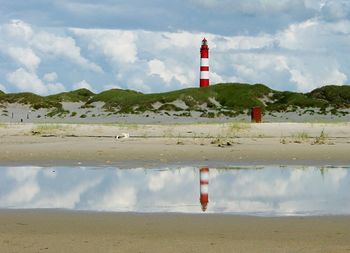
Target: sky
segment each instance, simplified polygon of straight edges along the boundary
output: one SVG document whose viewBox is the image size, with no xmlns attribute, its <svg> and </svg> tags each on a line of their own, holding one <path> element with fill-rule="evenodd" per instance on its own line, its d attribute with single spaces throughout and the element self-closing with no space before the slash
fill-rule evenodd
<svg viewBox="0 0 350 253">
<path fill-rule="evenodd" d="M 232 82 L 263 83 L 274 89 L 307 92 L 327 84 L 348 84 L 350 75 L 350 62 L 347 58 L 350 53 L 350 0 L 176 0 L 172 1 L 150 0 L 102 0 L 98 1 L 86 0 L 0 0 L 0 90 L 7 92 L 19 92 L 23 91 L 46 95 L 81 88 L 87 88 L 97 93 L 112 88 L 132 89 L 146 93 L 162 92 L 190 87 L 199 87 L 199 47 L 204 36 L 208 39 L 210 50 L 210 83 Z"/>
</svg>

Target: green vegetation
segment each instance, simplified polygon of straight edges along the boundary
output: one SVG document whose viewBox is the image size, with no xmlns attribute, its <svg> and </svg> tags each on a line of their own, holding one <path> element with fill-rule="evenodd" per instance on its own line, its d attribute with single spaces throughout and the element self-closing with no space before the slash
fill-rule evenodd
<svg viewBox="0 0 350 253">
<path fill-rule="evenodd" d="M 318 100 L 322 101 L 327 104 L 330 104 L 336 108 L 349 108 L 350 102 L 350 86 L 346 86 L 346 85 L 342 86 L 328 85 L 330 86 L 325 86 L 314 90 L 308 94 L 308 96 Z"/>
<path fill-rule="evenodd" d="M 234 137 L 240 132 L 248 129 L 252 126 L 251 125 L 246 123 L 240 122 L 232 122 L 227 125 L 227 130 L 222 132 L 226 133 L 226 137 Z"/>
<path fill-rule="evenodd" d="M 250 128 L 251 126 L 250 124 L 243 122 L 233 122 L 228 124 L 228 130 L 231 132 L 237 132 L 242 130 L 246 130 Z"/>
<path fill-rule="evenodd" d="M 326 144 L 327 138 L 328 140 L 328 135 L 323 131 L 325 130 L 322 130 L 319 137 L 318 135 L 315 139 L 315 140 L 313 144 L 322 145 L 322 144 Z"/>
<path fill-rule="evenodd" d="M 224 116 L 233 117 L 248 111 L 254 106 L 261 106 L 265 112 L 271 113 L 276 112 L 299 111 L 300 113 L 318 114 L 325 114 L 329 113 L 339 116 L 346 115 L 347 112 L 340 110 L 350 108 L 350 86 L 327 86 L 316 89 L 310 93 L 282 92 L 273 90 L 262 84 L 256 84 L 252 85 L 239 83 L 227 83 L 214 85 L 207 88 L 190 88 L 163 93 L 145 94 L 131 90 L 113 89 L 96 94 L 86 89 L 81 89 L 69 92 L 61 93 L 44 97 L 30 93 L 6 94 L 0 91 L 0 104 L 7 103 L 18 103 L 30 105 L 33 109 L 46 108 L 52 109 L 48 115 L 51 117 L 57 115 L 61 116 L 69 113 L 63 109 L 62 102 L 83 102 L 82 108 L 94 108 L 93 102 L 104 102 L 103 109 L 110 113 L 142 113 L 148 111 L 157 113 L 173 111 L 182 116 L 188 116 L 191 112 L 196 111 L 201 112 L 202 117 L 211 117 Z M 187 106 L 186 110 L 176 106 L 177 102 L 183 103 Z M 159 108 L 154 107 L 155 104 L 160 104 Z M 302 113 L 298 109 L 305 109 Z M 209 113 L 207 109 L 211 109 Z"/>
<path fill-rule="evenodd" d="M 274 92 L 274 94 L 272 97 L 272 102 L 268 102 L 267 104 L 267 108 L 265 108 L 269 111 L 286 111 L 290 108 L 290 111 L 296 111 L 297 108 L 308 108 L 306 107 L 315 108 L 320 108 L 327 107 L 327 102 L 312 97 L 305 94 L 292 92 Z M 349 89 L 350 91 L 350 86 Z"/>
<path fill-rule="evenodd" d="M 30 105 L 33 109 L 48 108 L 62 108 L 62 106 L 59 102 L 50 100 L 46 97 L 43 97 L 32 93 L 26 92 L 24 93 L 16 93 L 4 94 L 0 94 L 0 103 L 17 103 Z"/>
<path fill-rule="evenodd" d="M 215 118 L 215 113 L 213 112 L 203 112 L 200 116 L 200 117 L 209 118 Z"/>
<path fill-rule="evenodd" d="M 186 112 L 181 113 L 177 114 L 173 114 L 174 116 L 183 117 L 191 117 L 192 116 L 191 112 L 186 111 Z"/>
<path fill-rule="evenodd" d="M 103 92 L 94 96 L 88 103 L 100 101 L 105 103 L 104 108 L 109 111 L 117 110 L 122 113 L 135 112 L 153 111 L 157 112 L 163 110 L 169 111 L 170 110 L 179 111 L 183 110 L 171 103 L 177 100 L 182 101 L 187 105 L 189 110 L 201 110 L 201 105 L 205 104 L 210 108 L 216 108 L 215 104 L 211 103 L 211 99 L 215 99 L 223 108 L 232 109 L 246 109 L 258 105 L 263 106 L 263 103 L 259 100 L 272 91 L 267 87 L 260 84 L 255 85 L 241 84 L 217 84 L 204 89 L 192 88 L 184 89 L 165 93 L 147 94 L 143 94 L 138 92 L 127 90 L 114 89 Z M 157 102 L 164 104 L 157 110 L 152 105 Z"/>
<path fill-rule="evenodd" d="M 164 104 L 158 108 L 158 111 L 182 111 L 182 109 L 172 104 Z"/>
<path fill-rule="evenodd" d="M 49 96 L 46 97 L 48 100 L 60 102 L 87 102 L 90 98 L 94 96 L 95 94 L 87 89 L 84 88 L 69 92 L 65 92 Z"/>
<path fill-rule="evenodd" d="M 308 140 L 310 137 L 308 133 L 303 131 L 304 132 L 300 132 L 293 135 L 292 136 L 294 140 L 294 143 L 302 143 Z"/>
<path fill-rule="evenodd" d="M 63 117 L 67 115 L 68 113 L 69 115 L 69 111 L 68 110 L 64 110 L 64 109 L 60 107 L 58 108 L 54 108 L 48 112 L 46 116 L 51 117 L 57 116 L 58 117 Z"/>
</svg>

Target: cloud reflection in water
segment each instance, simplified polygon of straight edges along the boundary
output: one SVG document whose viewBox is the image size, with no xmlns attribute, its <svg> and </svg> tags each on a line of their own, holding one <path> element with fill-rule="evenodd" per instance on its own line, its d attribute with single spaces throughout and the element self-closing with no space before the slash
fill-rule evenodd
<svg viewBox="0 0 350 253">
<path fill-rule="evenodd" d="M 57 167 L 51 168 L 29 167 L 1 167 L 0 172 L 0 208 L 59 208 L 79 210 L 106 211 L 163 212 L 174 212 L 197 213 L 201 212 L 199 178 L 199 168 L 189 167 L 178 169 L 165 168 L 159 169 L 119 169 L 113 168 Z M 347 168 L 335 168 L 321 169 L 313 167 L 300 168 L 284 167 L 269 167 L 258 169 L 250 167 L 240 169 L 218 169 L 210 168 L 209 179 L 209 201 L 207 212 L 212 213 L 230 213 L 267 216 L 341 214 L 350 214 L 350 176 Z"/>
</svg>

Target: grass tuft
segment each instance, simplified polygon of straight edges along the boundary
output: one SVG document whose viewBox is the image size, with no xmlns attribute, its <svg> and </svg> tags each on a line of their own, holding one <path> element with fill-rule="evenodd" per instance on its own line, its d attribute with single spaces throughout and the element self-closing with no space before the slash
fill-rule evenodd
<svg viewBox="0 0 350 253">
<path fill-rule="evenodd" d="M 326 144 L 327 138 L 328 140 L 328 136 L 324 131 L 323 129 L 320 134 L 320 136 L 316 137 L 314 142 L 313 143 L 313 144 L 320 145 Z"/>
<path fill-rule="evenodd" d="M 58 131 L 67 129 L 67 127 L 63 125 L 59 124 L 39 124 L 41 125 L 36 125 L 31 131 L 32 134 L 35 135 L 52 134 L 58 133 L 56 132 Z"/>
<path fill-rule="evenodd" d="M 304 131 L 303 131 L 292 135 L 293 140 L 294 138 L 294 143 L 302 143 L 307 141 L 310 137 L 308 133 Z"/>
</svg>

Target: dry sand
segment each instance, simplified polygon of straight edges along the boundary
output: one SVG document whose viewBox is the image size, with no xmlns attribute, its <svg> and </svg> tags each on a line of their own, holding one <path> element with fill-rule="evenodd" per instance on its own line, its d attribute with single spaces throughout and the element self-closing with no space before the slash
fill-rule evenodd
<svg viewBox="0 0 350 253">
<path fill-rule="evenodd" d="M 109 164 L 130 162 L 146 164 L 163 163 L 189 163 L 195 161 L 203 163 L 214 161 L 222 161 L 234 163 L 282 164 L 284 163 L 306 165 L 311 163 L 333 165 L 348 165 L 350 160 L 350 123 L 326 124 L 296 123 L 280 123 L 248 124 L 234 123 L 232 124 L 198 124 L 166 125 L 85 125 L 63 124 L 44 125 L 26 124 L 10 124 L 0 126 L 0 161 L 4 164 L 55 164 L 59 163 L 74 164 L 78 162 L 105 164 Z M 118 139 L 114 137 L 124 133 L 131 134 L 129 139 Z"/>
<path fill-rule="evenodd" d="M 4 253 L 17 252 L 69 252 L 73 253 L 122 252 L 275 252 L 350 252 L 350 217 L 268 218 L 212 215 L 145 214 L 128 214 L 94 213 L 36 210 L 22 211 L 0 211 L 0 251 Z"/>
</svg>

